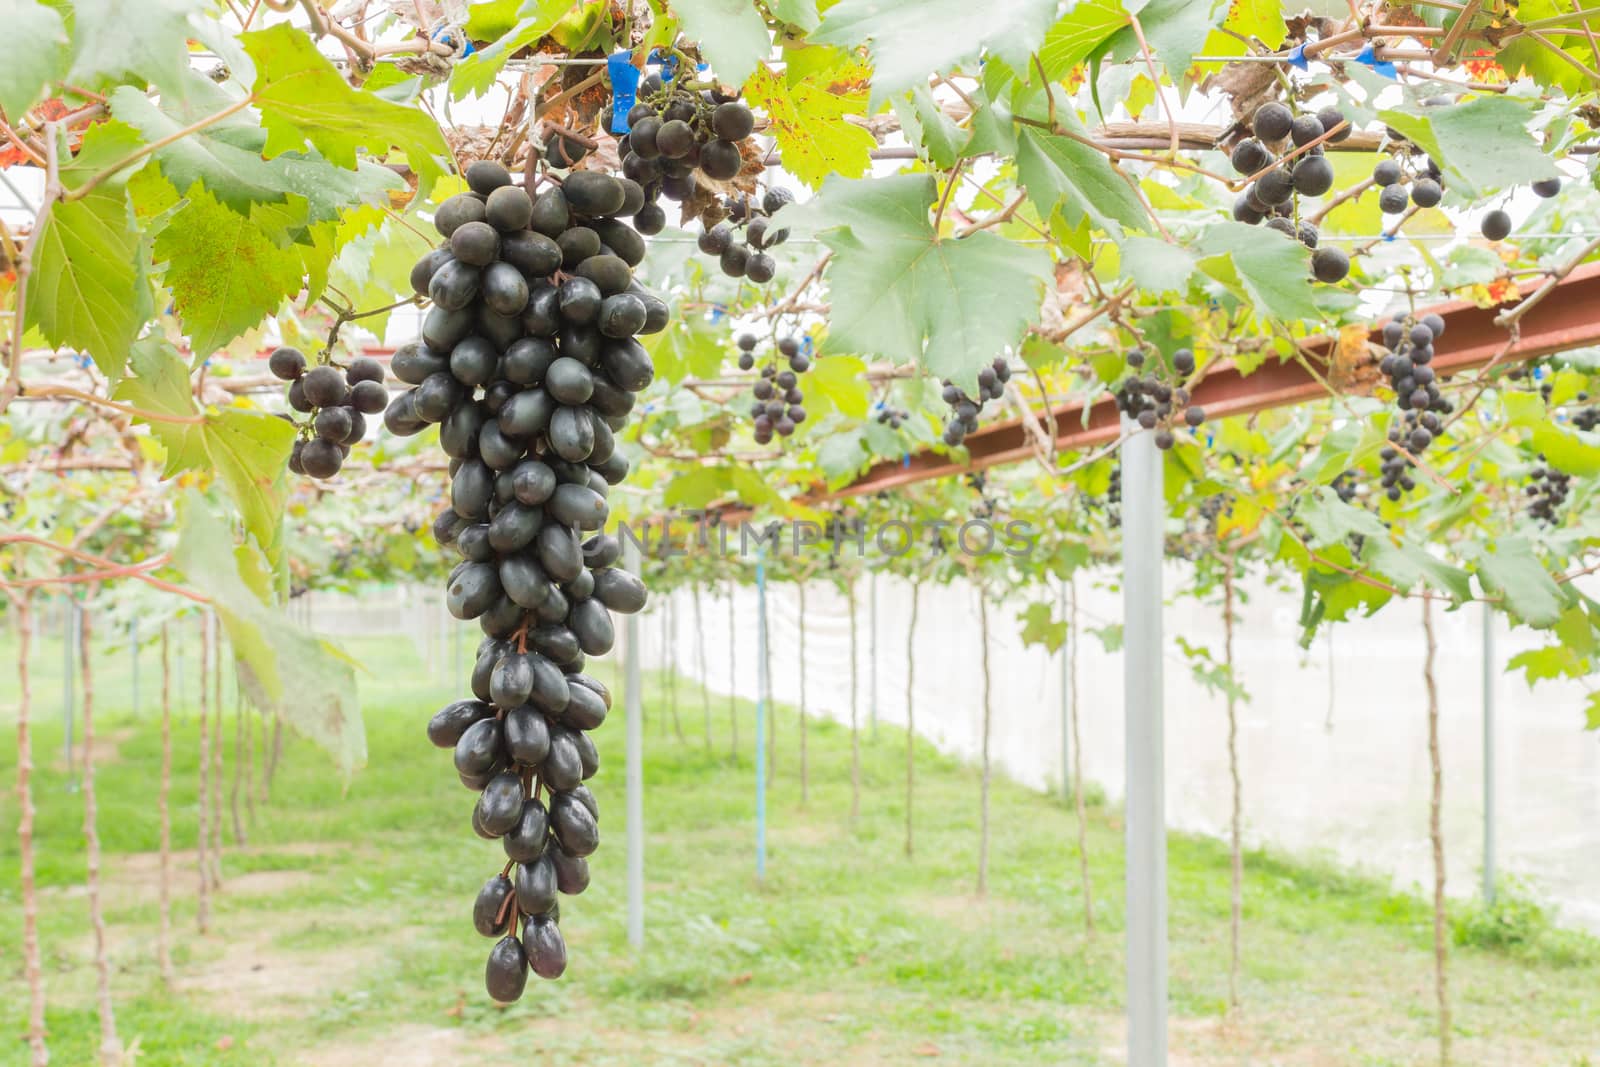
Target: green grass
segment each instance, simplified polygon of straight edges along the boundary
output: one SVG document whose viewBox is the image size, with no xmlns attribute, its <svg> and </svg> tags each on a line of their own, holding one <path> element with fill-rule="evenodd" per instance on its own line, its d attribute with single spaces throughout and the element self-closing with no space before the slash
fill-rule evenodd
<svg viewBox="0 0 1600 1067">
<path fill-rule="evenodd" d="M 160 751 L 155 721 L 156 657 L 144 657 L 140 719 L 127 712 L 128 656 L 108 649 L 97 685 L 103 760 L 97 778 L 115 998 L 122 1038 L 139 1043 L 142 1064 L 475 1064 L 537 1054 L 577 1064 L 1004 1063 L 1115 1064 L 1121 1039 L 1121 813 L 1096 804 L 1088 817 L 1097 935 L 1086 936 L 1072 815 L 1059 801 L 998 781 L 993 794 L 990 894 L 974 896 L 979 801 L 977 771 L 918 745 L 916 857 L 904 856 L 904 734 L 863 729 L 861 818 L 850 826 L 850 731 L 813 720 L 809 730 L 810 800 L 800 807 L 797 716 L 787 707 L 777 714 L 768 878 L 754 878 L 753 708 L 738 704 L 739 755 L 730 756 L 729 702 L 715 697 L 708 750 L 697 688 L 678 682 L 679 741 L 657 677 L 646 697 L 647 946 L 635 957 L 624 940 L 622 714 L 599 731 L 604 767 L 595 782 L 605 835 L 589 892 L 563 906 L 572 965 L 560 983 L 532 983 L 522 1003 L 499 1010 L 481 992 L 486 942 L 470 930 L 471 898 L 502 860 L 467 828 L 470 803 L 443 753 L 425 745 L 421 724 L 450 691 L 421 677 L 418 656 L 402 644 L 357 640 L 351 648 L 374 672 L 364 683 L 370 763 L 347 784 L 311 746 L 291 741 L 244 849 L 230 847 L 209 936 L 196 933 L 193 867 L 180 863 L 173 905 L 178 982 L 165 990 L 154 965 L 156 796 Z M 1195 1064 L 1416 1064 L 1434 1062 L 1430 913 L 1422 900 L 1333 866 L 1254 851 L 1247 859 L 1242 1010 L 1226 1012 L 1228 856 L 1220 842 L 1176 834 L 1170 841 L 1173 1046 Z M 1451 965 L 1459 1063 L 1575 1065 L 1600 1060 L 1600 959 L 1592 940 L 1518 915 L 1491 923 L 1466 907 Z M 81 801 L 60 764 L 58 645 L 38 654 L 35 797 L 42 936 L 54 1063 L 91 1064 L 98 1037 L 83 872 Z M 0 836 L 0 990 L 11 1025 L 0 1063 L 25 1063 L 16 837 Z M 194 847 L 197 728 L 187 705 L 175 714 L 175 847 Z M 0 748 L 0 779 L 14 775 L 15 747 Z M 0 707 L 14 706 L 9 670 L 0 679 Z M 15 825 L 15 794 L 6 792 L 0 822 Z"/>
</svg>

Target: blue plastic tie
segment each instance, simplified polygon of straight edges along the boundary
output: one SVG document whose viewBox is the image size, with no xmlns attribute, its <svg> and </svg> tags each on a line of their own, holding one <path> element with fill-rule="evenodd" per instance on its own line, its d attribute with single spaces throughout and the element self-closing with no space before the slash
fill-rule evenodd
<svg viewBox="0 0 1600 1067">
<path fill-rule="evenodd" d="M 1303 71 L 1309 71 L 1309 62 L 1305 56 L 1305 45 L 1301 44 L 1294 47 L 1286 58 L 1289 65 Z"/>
<path fill-rule="evenodd" d="M 619 51 L 607 57 L 607 67 L 613 90 L 611 133 L 616 134 L 626 134 L 632 128 L 627 115 L 637 102 L 637 91 L 640 80 L 640 70 L 633 65 L 630 51 Z"/>
<path fill-rule="evenodd" d="M 1367 66 L 1380 75 L 1397 81 L 1397 69 L 1393 62 L 1376 60 L 1375 47 L 1369 42 L 1356 57 L 1355 61 Z"/>
<path fill-rule="evenodd" d="M 909 452 L 904 452 L 902 458 L 902 467 L 908 469 L 910 466 L 910 462 L 911 458 Z"/>
<path fill-rule="evenodd" d="M 815 350 L 815 345 L 812 335 L 807 334 L 803 336 L 801 344 L 801 351 L 805 354 L 809 356 L 813 354 Z"/>
<path fill-rule="evenodd" d="M 448 27 L 441 26 L 432 33 L 431 39 L 451 46 L 455 45 L 454 36 L 448 32 Z M 470 39 L 464 42 L 464 50 L 462 54 L 462 58 L 472 55 L 476 50 Z"/>
</svg>

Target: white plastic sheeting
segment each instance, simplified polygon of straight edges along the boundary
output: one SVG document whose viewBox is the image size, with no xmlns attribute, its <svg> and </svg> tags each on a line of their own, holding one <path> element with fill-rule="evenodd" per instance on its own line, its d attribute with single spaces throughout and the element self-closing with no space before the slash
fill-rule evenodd
<svg viewBox="0 0 1600 1067">
<path fill-rule="evenodd" d="M 1238 676 L 1251 697 L 1238 711 L 1247 839 L 1298 853 L 1324 854 L 1410 885 L 1431 879 L 1427 826 L 1428 770 L 1420 604 L 1394 604 L 1372 619 L 1343 624 L 1302 650 L 1297 646 L 1299 595 L 1247 581 L 1234 638 Z M 1499 870 L 1522 876 L 1569 921 L 1600 930 L 1600 735 L 1582 730 L 1582 688 L 1549 682 L 1532 691 L 1517 674 L 1498 676 L 1497 830 Z M 1224 700 L 1195 682 L 1175 639 L 1208 646 L 1221 658 L 1221 609 L 1180 597 L 1167 606 L 1167 813 L 1171 827 L 1221 835 L 1230 807 Z M 1454 613 L 1436 612 L 1448 872 L 1452 894 L 1477 892 L 1482 854 L 1481 614 L 1475 605 Z M 1020 596 L 991 614 L 995 710 L 991 753 L 1004 772 L 1035 789 L 1059 788 L 1062 775 L 1061 664 L 1059 658 L 1022 645 L 1016 618 L 1028 601 Z M 975 594 L 969 586 L 923 586 L 916 638 L 916 717 L 919 733 L 948 753 L 975 760 L 980 746 L 982 687 Z M 1121 657 L 1085 633 L 1077 660 L 1085 778 L 1119 799 L 1124 786 Z M 859 710 L 864 730 L 871 714 L 870 671 L 876 657 L 878 720 L 904 725 L 909 584 L 879 577 L 876 634 L 870 628 L 868 581 L 855 585 L 860 633 Z M 813 713 L 849 721 L 848 601 L 828 583 L 813 580 L 807 590 L 807 702 Z M 756 598 L 753 588 L 735 592 L 732 621 L 738 678 L 730 678 L 728 587 L 702 590 L 707 680 L 715 692 L 756 696 Z M 688 590 L 656 601 L 641 628 L 644 665 L 659 668 L 671 646 L 683 675 L 699 676 Z M 799 690 L 798 599 L 792 585 L 769 589 L 774 695 L 780 703 L 794 703 Z M 1080 624 L 1086 629 L 1117 622 L 1121 599 L 1104 574 L 1077 579 Z M 1508 632 L 1500 625 L 1494 642 L 1501 662 L 1537 643 L 1529 631 Z M 1186 575 L 1175 567 L 1166 575 L 1169 597 Z M 663 614 L 669 611 L 677 639 L 667 647 Z M 1057 590 L 1042 587 L 1033 599 L 1055 602 Z"/>
</svg>

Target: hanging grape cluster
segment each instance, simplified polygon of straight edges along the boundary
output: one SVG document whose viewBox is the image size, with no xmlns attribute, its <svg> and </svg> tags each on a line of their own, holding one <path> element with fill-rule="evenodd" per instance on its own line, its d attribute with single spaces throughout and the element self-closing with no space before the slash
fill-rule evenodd
<svg viewBox="0 0 1600 1067">
<path fill-rule="evenodd" d="M 1415 488 L 1415 481 L 1408 472 L 1414 457 L 1429 447 L 1443 431 L 1442 417 L 1454 411 L 1454 404 L 1442 394 L 1432 364 L 1435 340 L 1445 331 L 1445 320 L 1432 312 L 1419 318 L 1400 310 L 1383 326 L 1382 336 L 1383 353 L 1378 367 L 1396 393 L 1396 403 L 1403 415 L 1402 423 L 1392 427 L 1388 435 L 1391 445 L 1380 452 L 1382 484 L 1390 501 L 1396 501 Z"/>
<path fill-rule="evenodd" d="M 944 426 L 943 442 L 952 448 L 961 445 L 967 435 L 978 430 L 979 417 L 986 402 L 1002 398 L 1011 376 L 1011 369 L 1004 357 L 996 357 L 990 366 L 983 367 L 977 374 L 978 397 L 973 399 L 949 379 L 943 381 L 942 400 L 951 409 Z"/>
<path fill-rule="evenodd" d="M 389 402 L 384 421 L 391 432 L 407 436 L 437 423 L 441 448 L 450 458 L 450 506 L 434 521 L 434 535 L 462 557 L 449 576 L 446 605 L 457 619 L 478 620 L 484 632 L 472 674 L 472 697 L 446 706 L 427 725 L 430 742 L 453 751 L 457 776 L 479 796 L 470 819 L 475 833 L 502 842 L 507 867 L 484 885 L 473 911 L 478 932 L 497 939 L 485 972 L 489 995 L 511 1002 L 522 994 L 528 971 L 553 979 L 567 966 L 557 895 L 582 893 L 589 880 L 586 858 L 599 846 L 598 807 L 584 782 L 597 771 L 599 755 L 588 733 L 602 724 L 612 703 L 607 687 L 584 672 L 586 658 L 609 653 L 615 638 L 611 613 L 640 611 L 647 596 L 641 579 L 618 567 L 621 543 L 605 533 L 608 491 L 630 472 L 616 442 L 640 391 L 652 382 L 654 366 L 635 336 L 664 329 L 669 310 L 632 277 L 646 247 L 638 232 L 621 220 L 646 206 L 639 184 L 592 171 L 574 171 L 533 198 L 497 163 L 480 161 L 465 171 L 470 190 L 440 204 L 434 224 L 447 241 L 416 264 L 410 281 L 433 301 L 418 339 L 397 350 L 390 369 L 411 388 Z"/>
<path fill-rule="evenodd" d="M 1185 425 L 1194 430 L 1206 421 L 1204 408 L 1192 404 L 1189 390 L 1184 385 L 1172 385 L 1163 379 L 1164 366 L 1159 363 L 1141 375 L 1149 359 L 1144 347 L 1136 347 L 1126 354 L 1126 362 L 1131 374 L 1119 384 L 1115 394 L 1119 410 L 1137 422 L 1141 429 L 1155 431 L 1155 444 L 1162 450 L 1170 450 L 1176 444 L 1173 417 L 1180 412 Z M 1186 379 L 1196 371 L 1196 360 L 1192 349 L 1180 348 L 1173 353 L 1170 362 L 1171 371 L 1180 380 Z"/>
<path fill-rule="evenodd" d="M 364 356 L 351 361 L 343 371 L 328 363 L 308 369 L 305 354 L 290 345 L 276 348 L 269 356 L 269 371 L 278 379 L 289 382 L 287 400 L 291 410 L 310 416 L 302 422 L 290 418 L 300 432 L 287 463 L 292 473 L 324 480 L 338 474 L 353 445 L 364 438 L 367 430 L 365 415 L 383 411 L 389 401 L 382 364 Z"/>
<path fill-rule="evenodd" d="M 875 419 L 879 424 L 888 426 L 892 430 L 899 430 L 903 423 L 911 417 L 908 411 L 886 404 L 881 404 L 875 415 Z"/>
<path fill-rule="evenodd" d="M 1544 455 L 1540 454 L 1538 458 L 1540 465 L 1533 468 L 1530 473 L 1526 493 L 1529 498 L 1529 515 L 1544 525 L 1554 525 L 1558 520 L 1558 511 L 1566 501 L 1570 491 L 1571 476 L 1549 464 Z"/>
<path fill-rule="evenodd" d="M 705 227 L 697 239 L 697 246 L 701 252 L 718 258 L 719 267 L 727 277 L 747 279 L 762 285 L 772 280 L 776 272 L 776 262 L 767 250 L 783 243 L 790 236 L 787 228 L 773 229 L 769 218 L 794 198 L 788 190 L 776 187 L 766 190 L 759 203 L 746 196 L 728 197 L 723 205 L 728 218 Z"/>
<path fill-rule="evenodd" d="M 1338 109 L 1330 106 L 1315 113 L 1296 114 L 1284 103 L 1270 102 L 1259 106 L 1251 121 L 1251 136 L 1240 140 L 1232 149 L 1230 161 L 1237 173 L 1253 178 L 1233 203 L 1232 217 L 1253 226 L 1262 222 L 1313 249 L 1311 267 L 1314 278 L 1327 284 L 1341 281 L 1349 274 L 1349 257 L 1343 250 L 1319 245 L 1319 232 L 1311 220 L 1301 218 L 1300 197 L 1318 198 L 1331 190 L 1335 177 L 1331 162 L 1324 156 L 1323 143 L 1347 140 L 1352 130 Z"/>
<path fill-rule="evenodd" d="M 662 196 L 679 203 L 693 201 L 697 192 L 696 173 L 714 182 L 732 181 L 744 168 L 743 144 L 754 132 L 755 118 L 747 104 L 718 88 L 694 90 L 652 74 L 641 82 L 636 102 L 626 115 L 628 132 L 619 139 L 618 152 L 624 176 L 644 188 L 647 202 L 634 218 L 639 232 L 651 236 L 665 227 L 666 214 L 656 201 Z M 612 128 L 612 114 L 609 108 L 601 114 L 603 128 Z"/>
<path fill-rule="evenodd" d="M 770 443 L 774 435 L 789 438 L 807 417 L 803 393 L 798 384 L 799 376 L 811 367 L 810 357 L 804 352 L 800 341 L 790 335 L 777 340 L 774 354 L 768 357 L 752 390 L 754 399 L 751 409 L 755 442 L 762 445 Z M 745 371 L 753 369 L 757 358 L 755 352 L 760 340 L 752 333 L 744 333 L 738 339 L 738 367 Z M 787 361 L 788 370 L 779 370 L 777 359 L 781 356 Z"/>
</svg>

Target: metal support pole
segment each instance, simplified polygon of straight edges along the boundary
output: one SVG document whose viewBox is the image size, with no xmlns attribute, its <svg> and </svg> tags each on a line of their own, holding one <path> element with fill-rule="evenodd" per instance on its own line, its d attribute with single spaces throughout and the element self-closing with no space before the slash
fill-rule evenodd
<svg viewBox="0 0 1600 1067">
<path fill-rule="evenodd" d="M 644 942 L 644 847 L 642 757 L 642 703 L 639 646 L 640 630 L 637 613 L 626 617 L 624 651 L 626 832 L 627 936 L 630 944 L 636 951 L 642 950 Z M 640 567 L 637 545 L 630 538 L 623 538 L 626 569 L 638 574 Z"/>
<path fill-rule="evenodd" d="M 1163 1067 L 1167 1062 L 1167 942 L 1166 847 L 1164 817 L 1164 748 L 1162 687 L 1162 573 L 1164 509 L 1161 456 L 1149 431 L 1134 432 L 1122 447 L 1122 517 L 1124 570 L 1126 787 L 1126 876 L 1128 1067 Z"/>
<path fill-rule="evenodd" d="M 878 656 L 877 639 L 878 635 L 877 616 L 877 604 L 878 574 L 873 570 L 869 580 L 869 624 L 870 636 L 869 675 L 869 714 L 870 736 L 872 740 L 876 740 L 878 717 L 878 695 L 877 674 Z M 853 598 L 854 592 L 852 587 L 849 595 Z"/>
<path fill-rule="evenodd" d="M 1069 663 L 1069 644 L 1076 636 L 1068 629 L 1059 651 L 1060 660 L 1059 667 L 1060 697 L 1061 763 L 1062 772 L 1061 787 L 1063 800 L 1070 802 L 1072 796 L 1071 779 L 1071 739 L 1070 722 L 1072 711 L 1070 706 Z M 1067 616 L 1067 579 L 1059 579 L 1058 602 L 1061 616 L 1064 622 Z"/>
<path fill-rule="evenodd" d="M 768 673 L 768 639 L 764 558 L 765 550 L 763 545 L 758 551 L 756 563 L 756 576 L 758 599 L 758 692 L 756 708 L 756 871 L 758 879 L 764 879 L 766 864 L 766 779 L 767 757 L 766 753 Z"/>
<path fill-rule="evenodd" d="M 1496 735 L 1495 722 L 1495 694 L 1496 672 L 1494 644 L 1494 611 L 1486 602 L 1482 611 L 1482 696 L 1483 732 L 1483 894 L 1486 904 L 1493 906 L 1496 897 L 1495 776 Z"/>
</svg>

